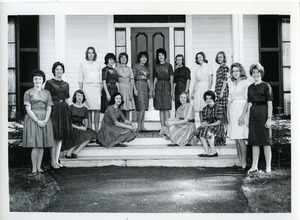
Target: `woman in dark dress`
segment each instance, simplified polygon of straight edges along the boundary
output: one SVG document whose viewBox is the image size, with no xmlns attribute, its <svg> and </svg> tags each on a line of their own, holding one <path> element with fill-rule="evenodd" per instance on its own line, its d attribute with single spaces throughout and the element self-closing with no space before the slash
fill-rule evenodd
<svg viewBox="0 0 300 220">
<path fill-rule="evenodd" d="M 62 144 L 62 140 L 70 138 L 72 134 L 71 116 L 69 110 L 67 99 L 70 97 L 69 92 L 69 84 L 61 79 L 65 71 L 64 65 L 60 62 L 55 62 L 52 68 L 52 72 L 55 77 L 50 80 L 46 81 L 45 89 L 49 91 L 52 97 L 52 100 L 54 104 L 51 115 L 52 120 L 53 124 L 53 130 L 54 134 L 55 144 L 51 149 L 51 166 L 56 169 L 62 167 L 62 166 L 58 161 L 59 156 Z"/>
<path fill-rule="evenodd" d="M 159 134 L 162 136 L 166 132 L 164 132 L 166 128 L 165 126 L 165 122 L 169 117 L 170 119 L 170 114 L 169 110 L 173 109 L 172 108 L 172 97 L 174 96 L 173 77 L 174 73 L 173 72 L 173 68 L 171 64 L 165 61 L 167 56 L 165 49 L 160 48 L 156 52 L 156 64 L 154 68 L 153 79 L 154 77 L 154 89 L 153 93 L 154 103 L 154 107 L 155 109 L 160 111 L 160 115 L 161 129 Z"/>
<path fill-rule="evenodd" d="M 124 115 L 120 108 L 124 102 L 122 96 L 118 91 L 112 95 L 110 102 L 109 101 L 110 106 L 106 109 L 105 114 L 101 123 L 101 127 L 97 135 L 97 142 L 101 145 L 107 147 L 126 147 L 126 145 L 120 143 L 132 141 L 139 134 L 136 130 L 136 126 L 132 123 L 127 120 Z"/>
<path fill-rule="evenodd" d="M 271 121 L 273 105 L 272 104 L 273 98 L 271 85 L 261 80 L 264 75 L 264 67 L 259 63 L 255 63 L 257 64 L 252 64 L 249 71 L 255 82 L 248 87 L 248 105 L 244 107 L 243 114 L 245 115 L 247 111 L 248 107 L 250 107 L 249 124 L 249 130 L 248 145 L 252 145 L 252 167 L 248 170 L 248 174 L 256 174 L 258 171 L 258 162 L 260 151 L 259 146 L 264 146 L 264 152 L 266 163 L 266 168 L 265 172 L 270 173 L 271 171 L 271 161 L 272 155 L 271 146 L 272 142 L 271 131 L 271 127 L 272 121 Z"/>
<path fill-rule="evenodd" d="M 190 73 L 190 69 L 185 66 L 184 57 L 182 54 L 178 54 L 175 58 L 176 63 L 177 67 L 174 73 L 174 81 L 173 81 L 175 89 L 175 111 L 178 109 L 181 104 L 180 100 L 180 96 L 182 93 L 183 92 L 189 93 L 189 90 L 191 78 Z"/>
<path fill-rule="evenodd" d="M 66 148 L 69 148 L 65 156 L 67 158 L 77 158 L 78 153 L 86 146 L 87 146 L 92 139 L 96 140 L 97 136 L 97 133 L 93 130 L 89 128 L 88 127 L 88 109 L 82 104 L 86 101 L 85 95 L 82 90 L 78 90 L 74 93 L 72 101 L 74 103 L 70 105 L 70 111 L 72 118 L 72 125 L 73 129 L 72 134 L 72 138 L 66 140 Z"/>
<path fill-rule="evenodd" d="M 118 74 L 114 67 L 116 60 L 116 56 L 112 53 L 107 53 L 105 57 L 105 62 L 106 66 L 102 70 L 102 80 L 103 86 L 101 98 L 101 113 L 104 113 L 109 105 L 109 101 L 111 100 L 111 96 L 116 92 L 118 92 Z"/>
<path fill-rule="evenodd" d="M 32 169 L 32 173 L 43 173 L 41 166 L 45 147 L 51 147 L 54 145 L 54 141 L 52 123 L 50 116 L 51 112 L 51 107 L 53 104 L 51 96 L 48 90 L 43 89 L 42 85 L 45 80 L 45 75 L 43 71 L 39 70 L 32 71 L 32 78 L 34 87 L 26 91 L 24 95 L 24 103 L 27 114 L 25 116 L 24 122 L 23 135 L 22 146 L 32 148 L 31 155 Z"/>
<path fill-rule="evenodd" d="M 215 93 L 212 91 L 206 91 L 203 96 L 203 98 L 207 104 L 203 109 L 203 121 L 200 126 L 201 127 L 197 128 L 196 135 L 201 141 L 205 150 L 204 154 L 200 154 L 197 156 L 204 157 L 214 157 L 218 156 L 218 154 L 215 149 L 215 145 L 214 140 L 217 137 L 222 133 L 224 128 L 223 125 L 223 111 L 222 107 L 216 104 L 215 103 L 215 98 L 216 100 Z M 210 150 L 209 148 L 210 145 Z"/>
<path fill-rule="evenodd" d="M 145 51 L 143 51 L 138 54 L 137 58 L 138 62 L 133 68 L 133 72 L 135 80 L 135 85 L 134 83 L 136 93 L 137 93 L 135 97 L 134 96 L 138 120 L 138 122 L 137 131 L 146 131 L 144 124 L 145 111 L 147 111 L 149 107 L 149 98 L 151 98 L 152 92 L 152 90 L 150 82 L 150 73 L 147 63 L 148 65 L 148 53 Z"/>
<path fill-rule="evenodd" d="M 227 113 L 228 95 L 229 93 L 227 80 L 228 80 L 229 69 L 226 64 L 226 60 L 227 61 L 225 52 L 221 51 L 217 53 L 215 60 L 220 66 L 217 70 L 216 75 L 215 92 L 217 97 L 216 98 L 216 104 L 217 104 L 222 107 L 222 108 L 224 112 L 223 118 L 224 120 L 224 124 L 225 128 L 227 127 Z M 221 137 L 216 139 L 216 144 L 221 146 L 226 144 L 226 128 L 225 130 L 224 128 L 224 132 L 221 136 Z"/>
</svg>

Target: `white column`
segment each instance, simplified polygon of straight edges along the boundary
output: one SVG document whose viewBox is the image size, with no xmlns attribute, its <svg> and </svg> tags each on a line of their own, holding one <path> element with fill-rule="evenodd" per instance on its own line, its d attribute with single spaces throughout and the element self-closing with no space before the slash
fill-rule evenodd
<svg viewBox="0 0 300 220">
<path fill-rule="evenodd" d="M 243 64 L 244 60 L 244 54 L 243 35 L 243 15 L 232 15 L 232 23 L 233 49 L 233 62 L 238 62 Z"/>
<path fill-rule="evenodd" d="M 66 16 L 64 15 L 55 15 L 55 60 L 60 62 L 65 63 L 65 50 L 66 28 Z"/>
<path fill-rule="evenodd" d="M 115 37 L 114 24 L 113 15 L 107 15 L 107 52 L 110 52 L 115 53 Z"/>
<path fill-rule="evenodd" d="M 126 27 L 126 51 L 129 57 L 129 60 L 127 65 L 131 67 L 132 60 L 131 47 L 131 27 Z"/>
<path fill-rule="evenodd" d="M 166 56 L 169 56 L 170 65 L 171 63 L 174 68 L 174 27 L 169 27 L 169 54 Z"/>
<path fill-rule="evenodd" d="M 192 43 L 193 38 L 192 37 L 192 15 L 186 15 L 186 20 L 185 37 L 185 60 L 186 66 L 192 69 L 194 62 L 193 63 L 194 59 Z"/>
</svg>

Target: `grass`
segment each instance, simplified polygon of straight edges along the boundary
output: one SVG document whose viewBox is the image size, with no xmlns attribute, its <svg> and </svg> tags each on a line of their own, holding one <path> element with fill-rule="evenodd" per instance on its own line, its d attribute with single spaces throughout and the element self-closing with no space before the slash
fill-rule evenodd
<svg viewBox="0 0 300 220">
<path fill-rule="evenodd" d="M 243 184 L 242 189 L 244 193 L 248 200 L 249 205 L 248 212 L 253 213 L 291 213 L 291 170 L 289 169 L 279 168 L 281 169 L 274 169 L 271 174 L 267 174 L 263 172 L 259 172 L 257 176 L 253 177 L 246 177 Z"/>
<path fill-rule="evenodd" d="M 59 189 L 57 182 L 50 176 L 47 173 L 43 174 L 31 174 L 30 168 L 14 168 L 9 170 L 9 177 L 10 209 L 11 212 L 36 212 L 43 211 L 51 202 L 55 200 L 56 193 Z"/>
</svg>

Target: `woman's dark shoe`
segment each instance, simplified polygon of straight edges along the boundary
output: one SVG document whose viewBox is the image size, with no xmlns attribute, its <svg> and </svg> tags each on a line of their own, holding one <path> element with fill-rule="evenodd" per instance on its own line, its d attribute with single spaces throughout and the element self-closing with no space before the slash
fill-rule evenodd
<svg viewBox="0 0 300 220">
<path fill-rule="evenodd" d="M 184 146 L 193 146 L 189 143 Z"/>
<path fill-rule="evenodd" d="M 258 170 L 256 169 L 254 170 L 248 170 L 247 174 L 250 175 L 254 175 L 258 174 Z"/>
<path fill-rule="evenodd" d="M 205 154 L 198 154 L 199 157 L 207 157 L 209 155 Z"/>
<path fill-rule="evenodd" d="M 172 143 L 173 144 L 167 144 L 168 147 L 171 147 L 180 146 L 177 144 Z"/>
<path fill-rule="evenodd" d="M 120 143 L 115 146 L 116 147 L 127 147 L 127 145 L 125 144 Z"/>
<path fill-rule="evenodd" d="M 207 157 L 218 157 L 218 153 L 216 151 L 216 153 L 211 155 L 207 155 Z"/>
<path fill-rule="evenodd" d="M 76 154 L 72 153 L 71 156 L 71 158 L 78 158 L 78 156 Z"/>
<path fill-rule="evenodd" d="M 65 158 L 70 159 L 73 157 L 71 156 L 65 155 Z"/>
</svg>

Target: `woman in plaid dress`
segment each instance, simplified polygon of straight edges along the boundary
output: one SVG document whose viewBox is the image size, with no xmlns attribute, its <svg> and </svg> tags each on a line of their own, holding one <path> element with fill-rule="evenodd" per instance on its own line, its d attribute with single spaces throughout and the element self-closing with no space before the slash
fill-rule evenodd
<svg viewBox="0 0 300 220">
<path fill-rule="evenodd" d="M 228 125 L 227 124 L 227 113 L 228 95 L 229 91 L 228 90 L 228 84 L 227 84 L 229 69 L 226 65 L 226 56 L 225 52 L 221 51 L 219 52 L 218 52 L 216 56 L 215 61 L 220 65 L 216 73 L 216 82 L 215 86 L 216 100 L 216 104 L 217 104 L 222 107 L 223 111 L 224 126 Z M 216 140 L 216 145 L 225 145 L 226 143 L 226 129 L 223 129 L 224 131 L 220 139 L 218 137 Z"/>
<path fill-rule="evenodd" d="M 207 104 L 203 109 L 203 121 L 200 126 L 200 127 L 197 128 L 196 135 L 201 141 L 205 150 L 204 154 L 200 154 L 197 156 L 204 157 L 214 157 L 218 156 L 218 154 L 215 149 L 214 139 L 224 132 L 223 121 L 223 111 L 222 107 L 216 104 L 215 103 L 215 98 L 216 100 L 215 93 L 212 91 L 206 91 L 203 96 L 204 99 Z"/>
</svg>

